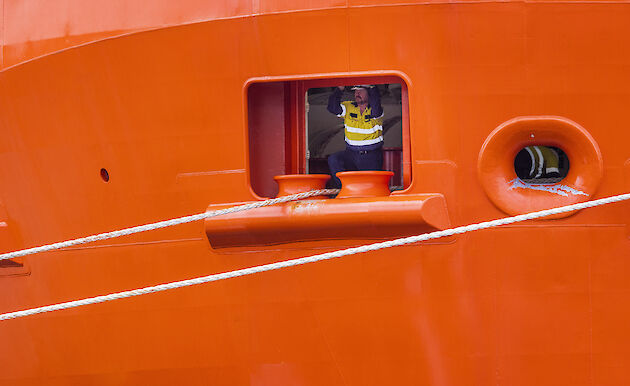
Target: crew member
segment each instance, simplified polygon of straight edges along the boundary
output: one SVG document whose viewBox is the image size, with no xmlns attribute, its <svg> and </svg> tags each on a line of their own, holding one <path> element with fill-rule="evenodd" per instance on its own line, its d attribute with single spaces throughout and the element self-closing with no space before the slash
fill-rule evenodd
<svg viewBox="0 0 630 386">
<path fill-rule="evenodd" d="M 552 147 L 535 145 L 526 147 L 519 152 L 515 159 L 515 169 L 518 177 L 522 179 L 557 178 L 560 177 L 560 158 L 558 152 Z"/>
<path fill-rule="evenodd" d="M 332 185 L 337 188 L 341 187 L 341 182 L 336 176 L 336 172 L 359 170 L 382 170 L 383 162 L 383 154 L 382 150 L 383 144 L 383 111 L 378 90 L 375 86 L 368 85 L 362 85 L 351 88 L 354 92 L 354 101 L 341 101 L 344 86 L 338 86 L 329 98 L 328 111 L 344 118 L 346 150 L 331 154 L 328 158 L 328 163 L 332 177 Z"/>
</svg>

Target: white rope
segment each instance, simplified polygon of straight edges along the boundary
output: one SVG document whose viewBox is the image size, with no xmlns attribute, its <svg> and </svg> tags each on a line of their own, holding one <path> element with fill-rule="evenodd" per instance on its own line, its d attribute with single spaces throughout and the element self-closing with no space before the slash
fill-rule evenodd
<svg viewBox="0 0 630 386">
<path fill-rule="evenodd" d="M 290 201 L 300 200 L 309 197 L 321 195 L 330 195 L 338 193 L 340 189 L 324 189 L 290 195 L 276 198 L 215 211 L 196 214 L 128 228 L 89 236 L 51 244 L 0 254 L 0 261 L 17 257 L 59 249 L 81 244 L 123 236 L 146 231 L 182 224 L 221 215 L 252 209 Z"/>
<path fill-rule="evenodd" d="M 408 237 L 331 252 L 279 262 L 221 273 L 185 280 L 163 284 L 73 301 L 8 313 L 0 314 L 0 320 L 12 319 L 40 313 L 53 311 L 81 306 L 151 293 L 215 281 L 305 264 L 350 255 L 424 241 L 514 223 L 547 216 L 626 200 L 630 199 L 630 193 L 581 203 L 500 219 L 468 225 L 430 233 Z"/>
</svg>

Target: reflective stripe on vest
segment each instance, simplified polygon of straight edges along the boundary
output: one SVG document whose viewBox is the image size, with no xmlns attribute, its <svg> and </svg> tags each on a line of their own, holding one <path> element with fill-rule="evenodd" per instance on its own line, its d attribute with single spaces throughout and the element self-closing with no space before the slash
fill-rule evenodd
<svg viewBox="0 0 630 386">
<path fill-rule="evenodd" d="M 342 113 L 338 116 L 344 117 L 345 135 L 345 141 L 349 144 L 355 146 L 364 146 L 374 144 L 383 141 L 382 116 L 374 118 L 371 115 L 371 107 L 366 108 L 362 114 L 357 104 L 351 101 L 345 101 L 341 103 Z"/>
</svg>

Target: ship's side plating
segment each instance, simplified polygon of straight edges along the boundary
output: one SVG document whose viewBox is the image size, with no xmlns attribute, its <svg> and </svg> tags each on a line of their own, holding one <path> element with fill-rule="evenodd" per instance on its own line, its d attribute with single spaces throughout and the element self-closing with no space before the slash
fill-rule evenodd
<svg viewBox="0 0 630 386">
<path fill-rule="evenodd" d="M 399 73 L 406 80 L 411 173 L 407 194 L 438 193 L 445 196 L 451 224 L 459 225 L 505 216 L 485 193 L 476 167 L 481 147 L 492 130 L 518 116 L 556 116 L 578 123 L 597 142 L 603 161 L 603 176 L 592 196 L 601 197 L 628 191 L 627 107 L 630 102 L 629 4 L 625 2 L 421 2 L 325 1 L 189 2 L 133 11 L 127 1 L 100 6 L 68 1 L 53 10 L 43 2 L 2 1 L 2 68 L 0 75 L 0 219 L 4 251 L 12 250 L 202 211 L 212 204 L 254 200 L 249 183 L 247 81 L 263 78 L 345 77 Z M 629 284 L 627 203 L 582 211 L 564 219 L 544 220 L 465 235 L 444 241 L 377 252 L 125 300 L 0 322 L 1 384 L 323 384 L 544 385 L 627 384 L 630 361 L 627 300 Z M 0 313 L 251 266 L 361 244 L 357 241 L 297 242 L 259 248 L 218 250 L 210 247 L 201 222 L 25 258 L 21 274 L 0 274 Z M 19 20 L 46 20 L 52 13 L 67 23 L 30 24 Z"/>
</svg>

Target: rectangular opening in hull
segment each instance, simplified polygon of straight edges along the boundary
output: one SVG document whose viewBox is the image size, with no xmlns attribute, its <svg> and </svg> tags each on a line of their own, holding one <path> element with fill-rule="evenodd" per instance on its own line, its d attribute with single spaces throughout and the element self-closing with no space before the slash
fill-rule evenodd
<svg viewBox="0 0 630 386">
<path fill-rule="evenodd" d="M 357 85 L 370 85 L 370 93 L 378 92 L 383 114 L 377 123 L 369 128 L 359 128 L 358 132 L 376 131 L 382 135 L 378 149 L 382 154 L 382 169 L 395 172 L 389 186 L 393 190 L 400 190 L 410 186 L 411 173 L 407 86 L 401 78 L 396 76 L 361 76 L 357 77 L 340 77 L 270 81 L 264 80 L 251 82 L 247 87 L 248 161 L 249 182 L 253 192 L 260 197 L 273 197 L 279 192 L 273 176 L 285 174 L 330 174 L 329 159 L 331 155 L 344 150 L 349 142 L 357 139 L 348 134 L 346 119 L 330 112 L 328 106 L 330 97 L 338 87 L 345 87 L 340 100 L 345 103 L 352 103 L 355 97 L 353 88 Z M 357 170 L 351 165 L 348 170 Z"/>
</svg>

